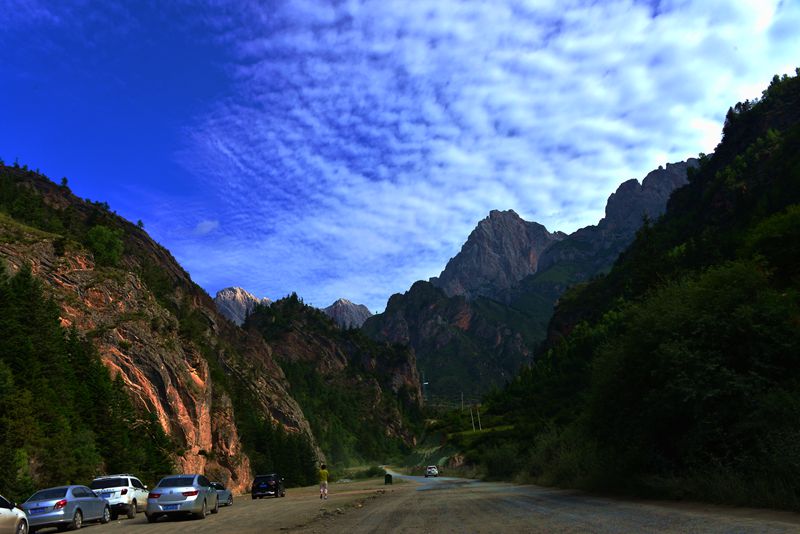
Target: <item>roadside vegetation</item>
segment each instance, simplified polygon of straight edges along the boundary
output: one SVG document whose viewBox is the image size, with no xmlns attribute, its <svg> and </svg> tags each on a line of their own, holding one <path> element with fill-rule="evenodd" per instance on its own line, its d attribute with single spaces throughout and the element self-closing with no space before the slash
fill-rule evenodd
<svg viewBox="0 0 800 534">
<path fill-rule="evenodd" d="M 760 101 L 740 103 L 729 111 L 721 143 L 712 156 L 701 155 L 700 168 L 690 174 L 690 184 L 674 193 L 664 217 L 655 223 L 647 222 L 607 276 L 571 289 L 561 300 L 550 326 L 549 339 L 533 363 L 506 388 L 486 397 L 486 424 L 503 430 L 450 437 L 485 476 L 640 495 L 694 499 L 800 510 L 800 264 L 800 77 L 775 77 Z"/>
</svg>

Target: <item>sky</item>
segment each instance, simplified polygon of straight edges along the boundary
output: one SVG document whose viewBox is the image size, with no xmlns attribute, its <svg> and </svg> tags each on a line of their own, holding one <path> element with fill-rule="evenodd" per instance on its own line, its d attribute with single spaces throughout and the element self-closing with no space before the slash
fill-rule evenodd
<svg viewBox="0 0 800 534">
<path fill-rule="evenodd" d="M 553 230 L 570 232 L 600 220 L 608 197 L 625 179 L 640 178 L 659 166 L 714 151 L 726 112 L 736 102 L 759 97 L 774 74 L 794 73 L 800 62 L 800 0 L 667 0 L 631 1 L 511 0 L 175 1 L 0 0 L 0 158 L 41 170 L 56 182 L 66 176 L 75 194 L 103 202 L 131 221 L 142 220 L 151 236 L 169 249 L 193 279 L 213 296 L 218 289 L 234 285 L 274 300 L 295 291 L 309 304 L 325 307 L 341 296 L 381 311 L 391 294 L 406 291 L 414 281 L 437 275 L 491 209 L 510 209 Z"/>
</svg>

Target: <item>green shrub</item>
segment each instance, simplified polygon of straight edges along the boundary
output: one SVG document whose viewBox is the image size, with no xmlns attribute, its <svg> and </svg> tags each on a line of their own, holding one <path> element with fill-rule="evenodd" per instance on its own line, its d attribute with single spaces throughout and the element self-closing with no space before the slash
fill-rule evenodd
<svg viewBox="0 0 800 534">
<path fill-rule="evenodd" d="M 94 255 L 96 263 L 103 266 L 117 266 L 124 250 L 124 245 L 122 239 L 123 231 L 118 229 L 114 229 L 101 225 L 97 225 L 88 230 L 86 244 Z"/>
</svg>

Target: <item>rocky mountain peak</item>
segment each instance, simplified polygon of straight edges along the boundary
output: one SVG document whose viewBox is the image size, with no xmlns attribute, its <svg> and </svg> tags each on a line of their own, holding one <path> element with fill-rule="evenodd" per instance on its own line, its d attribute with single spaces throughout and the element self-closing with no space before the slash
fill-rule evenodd
<svg viewBox="0 0 800 534">
<path fill-rule="evenodd" d="M 480 296 L 493 297 L 512 286 L 527 276 L 536 272 L 541 254 L 547 247 L 565 237 L 561 232 L 551 233 L 541 224 L 525 221 L 513 210 L 500 211 L 492 210 L 487 217 L 480 221 L 469 237 L 459 253 L 451 259 L 439 277 L 430 279 L 432 284 L 443 289 L 448 296 L 463 295 L 470 299 Z"/>
<path fill-rule="evenodd" d="M 644 215 L 652 220 L 656 219 L 664 213 L 668 199 L 673 191 L 687 183 L 687 169 L 697 165 L 697 160 L 691 158 L 685 162 L 669 163 L 665 167 L 661 167 L 648 173 L 640 184 L 636 179 L 627 180 L 620 185 L 615 192 L 610 195 L 606 205 L 605 218 L 600 221 L 598 226 L 613 230 L 630 232 L 640 228 Z"/>
<path fill-rule="evenodd" d="M 356 304 L 344 298 L 340 298 L 331 305 L 321 310 L 337 323 L 342 328 L 360 328 L 363 324 L 372 314 L 366 306 L 360 304 Z"/>
<path fill-rule="evenodd" d="M 243 324 L 248 314 L 251 313 L 254 307 L 259 304 L 264 304 L 269 305 L 272 301 L 267 298 L 259 298 L 240 287 L 229 287 L 218 291 L 214 299 L 217 308 L 221 314 L 239 326 Z"/>
</svg>

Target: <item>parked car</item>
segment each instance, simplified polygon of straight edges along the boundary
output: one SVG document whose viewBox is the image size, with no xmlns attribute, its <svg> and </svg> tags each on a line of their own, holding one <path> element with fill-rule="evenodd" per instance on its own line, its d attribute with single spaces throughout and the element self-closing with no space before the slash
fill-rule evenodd
<svg viewBox="0 0 800 534">
<path fill-rule="evenodd" d="M 10 501 L 0 495 L 0 534 L 28 534 L 29 530 L 28 518 L 25 513 L 17 504 Z"/>
<path fill-rule="evenodd" d="M 173 475 L 165 477 L 150 491 L 147 501 L 146 515 L 149 522 L 155 522 L 159 517 L 168 515 L 191 514 L 203 520 L 210 513 L 219 513 L 219 501 L 217 491 L 211 486 L 211 482 L 204 475 L 196 474 L 186 474 L 184 475 Z"/>
<path fill-rule="evenodd" d="M 218 499 L 222 505 L 227 506 L 233 506 L 233 497 L 231 489 L 226 489 L 222 483 L 218 482 L 212 482 L 210 486 L 217 491 Z"/>
<path fill-rule="evenodd" d="M 92 481 L 89 486 L 99 496 L 107 501 L 110 507 L 112 520 L 116 520 L 121 512 L 129 518 L 133 519 L 136 515 L 138 509 L 146 506 L 148 493 L 147 488 L 137 477 L 129 474 L 119 474 L 99 477 Z"/>
<path fill-rule="evenodd" d="M 105 500 L 99 497 L 89 487 L 77 485 L 71 485 L 40 490 L 33 494 L 22 506 L 28 517 L 30 530 L 34 531 L 44 527 L 56 526 L 61 530 L 68 528 L 72 530 L 80 528 L 84 522 L 90 521 L 109 522 L 111 514 L 109 505 Z"/>
<path fill-rule="evenodd" d="M 434 465 L 431 465 L 426 467 L 425 477 L 427 478 L 427 477 L 431 476 L 438 477 L 439 475 L 438 467 Z"/>
<path fill-rule="evenodd" d="M 261 498 L 268 496 L 277 497 L 285 497 L 284 480 L 280 475 L 276 473 L 264 475 L 257 475 L 254 480 L 251 487 L 251 493 L 252 499 Z"/>
</svg>

